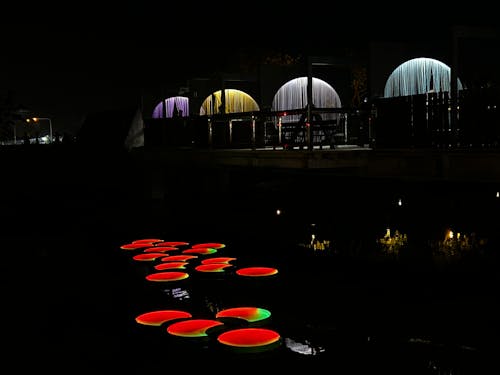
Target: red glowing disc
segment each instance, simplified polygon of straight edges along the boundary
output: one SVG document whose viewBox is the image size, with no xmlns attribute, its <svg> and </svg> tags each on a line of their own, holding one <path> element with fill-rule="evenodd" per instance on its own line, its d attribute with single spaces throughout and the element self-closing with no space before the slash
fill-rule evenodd
<svg viewBox="0 0 500 375">
<path fill-rule="evenodd" d="M 155 260 L 159 258 L 165 257 L 166 254 L 162 253 L 142 253 L 133 256 L 133 259 L 139 261 L 151 261 Z"/>
<path fill-rule="evenodd" d="M 192 249 L 188 249 L 181 252 L 184 254 L 201 254 L 203 255 L 212 254 L 218 251 L 214 248 L 190 248 Z"/>
<path fill-rule="evenodd" d="M 236 307 L 234 308 L 230 308 L 220 311 L 216 314 L 216 318 L 224 318 L 226 317 L 243 319 L 249 322 L 253 322 L 267 319 L 271 316 L 271 312 L 266 309 L 254 307 Z"/>
<path fill-rule="evenodd" d="M 139 243 L 137 244 L 145 243 L 149 243 L 153 244 L 154 243 L 164 241 L 161 239 L 152 238 L 149 238 L 145 239 L 140 239 L 132 241 L 133 244 Z"/>
<path fill-rule="evenodd" d="M 241 268 L 236 271 L 236 274 L 243 276 L 257 277 L 274 275 L 278 273 L 278 271 L 276 268 L 268 267 L 247 267 L 245 268 Z"/>
<path fill-rule="evenodd" d="M 225 324 L 217 320 L 203 319 L 191 319 L 174 323 L 167 327 L 167 332 L 172 335 L 186 337 L 204 337 L 208 336 L 207 331 L 215 327 Z"/>
<path fill-rule="evenodd" d="M 135 318 L 136 322 L 143 325 L 159 326 L 168 321 L 179 319 L 188 319 L 192 317 L 190 313 L 178 310 L 156 310 L 158 311 L 153 311 L 141 314 Z"/>
<path fill-rule="evenodd" d="M 178 261 L 186 261 L 192 259 L 198 258 L 197 256 L 193 255 L 171 255 L 173 256 L 168 256 L 161 258 L 162 263 L 163 262 Z"/>
<path fill-rule="evenodd" d="M 192 248 L 212 248 L 219 249 L 225 247 L 225 244 L 219 243 L 200 243 L 192 246 Z"/>
<path fill-rule="evenodd" d="M 129 243 L 121 246 L 120 247 L 121 249 L 128 250 L 134 250 L 143 248 L 147 248 L 152 246 L 152 243 Z"/>
<path fill-rule="evenodd" d="M 143 252 L 159 252 L 174 251 L 179 249 L 175 247 L 163 246 L 152 246 L 154 247 L 149 247 L 143 250 Z"/>
<path fill-rule="evenodd" d="M 195 267 L 195 270 L 202 272 L 223 272 L 224 268 L 231 267 L 232 265 L 225 263 L 215 263 L 211 264 L 202 264 Z"/>
<path fill-rule="evenodd" d="M 187 263 L 189 262 L 164 262 L 154 266 L 155 269 L 158 270 L 177 269 L 185 269 L 185 265 L 189 264 Z"/>
<path fill-rule="evenodd" d="M 150 281 L 161 282 L 177 281 L 185 279 L 189 277 L 189 274 L 184 272 L 180 272 L 174 271 L 170 272 L 168 271 L 166 272 L 161 272 L 150 274 L 146 276 L 146 279 Z"/>
<path fill-rule="evenodd" d="M 186 246 L 190 244 L 187 242 L 180 242 L 168 241 L 164 241 L 162 242 L 156 243 L 156 246 L 171 246 L 175 247 L 180 246 Z"/>
<path fill-rule="evenodd" d="M 204 259 L 200 262 L 203 264 L 222 263 L 228 263 L 234 260 L 236 260 L 236 258 L 228 257 L 215 257 L 211 258 Z"/>
<path fill-rule="evenodd" d="M 244 348 L 269 345 L 275 343 L 280 340 L 280 335 L 276 331 L 263 328 L 241 328 L 243 329 L 238 329 L 227 331 L 219 335 L 217 339 L 221 344 L 237 347 L 242 347 Z"/>
</svg>

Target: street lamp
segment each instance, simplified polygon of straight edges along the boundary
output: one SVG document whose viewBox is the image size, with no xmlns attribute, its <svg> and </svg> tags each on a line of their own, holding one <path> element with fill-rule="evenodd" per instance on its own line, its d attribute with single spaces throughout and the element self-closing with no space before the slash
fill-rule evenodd
<svg viewBox="0 0 500 375">
<path fill-rule="evenodd" d="M 29 122 L 32 120 L 34 123 L 41 121 L 39 120 L 44 120 L 48 121 L 49 125 L 49 143 L 53 143 L 52 124 L 51 120 L 50 118 L 42 117 L 34 117 L 30 119 L 29 118 L 25 121 Z"/>
</svg>

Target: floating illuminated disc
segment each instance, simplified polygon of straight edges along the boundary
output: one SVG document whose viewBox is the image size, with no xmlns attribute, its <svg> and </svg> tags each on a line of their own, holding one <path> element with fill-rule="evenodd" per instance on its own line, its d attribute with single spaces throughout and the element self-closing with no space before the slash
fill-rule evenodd
<svg viewBox="0 0 500 375">
<path fill-rule="evenodd" d="M 188 319 L 193 316 L 189 313 L 184 311 L 176 310 L 156 310 L 158 311 L 153 311 L 141 314 L 135 318 L 136 322 L 143 325 L 159 326 L 166 322 L 173 320 L 180 319 Z"/>
<path fill-rule="evenodd" d="M 143 252 L 159 252 L 174 251 L 179 249 L 175 247 L 163 246 L 152 246 L 154 247 L 149 247 L 143 250 Z"/>
<path fill-rule="evenodd" d="M 211 258 L 204 259 L 200 262 L 203 264 L 224 263 L 228 263 L 234 260 L 236 260 L 236 258 L 228 257 L 215 257 Z"/>
<path fill-rule="evenodd" d="M 249 322 L 252 322 L 264 320 L 271 316 L 271 312 L 266 309 L 254 307 L 234 307 L 236 308 L 231 308 L 219 311 L 216 315 L 216 318 L 224 318 L 226 317 L 243 319 Z"/>
<path fill-rule="evenodd" d="M 156 265 L 153 267 L 157 270 L 177 269 L 184 269 L 188 262 L 164 262 Z"/>
<path fill-rule="evenodd" d="M 276 331 L 263 328 L 242 328 L 240 329 L 236 329 L 224 332 L 218 336 L 217 340 L 222 344 L 231 346 L 245 348 L 263 346 L 267 346 L 277 342 L 280 340 L 280 335 Z"/>
<path fill-rule="evenodd" d="M 200 243 L 192 246 L 192 248 L 213 248 L 217 249 L 224 248 L 225 246 L 225 244 L 219 243 Z"/>
<path fill-rule="evenodd" d="M 163 241 L 155 244 L 157 245 L 155 246 L 171 246 L 175 247 L 180 246 L 186 246 L 190 244 L 187 242 L 181 242 L 167 241 Z"/>
<path fill-rule="evenodd" d="M 212 264 L 202 264 L 195 267 L 195 270 L 202 272 L 223 272 L 224 268 L 231 267 L 232 267 L 232 265 L 225 263 L 214 263 Z"/>
<path fill-rule="evenodd" d="M 121 249 L 128 250 L 134 250 L 143 248 L 147 248 L 152 246 L 152 243 L 129 243 L 121 246 L 120 247 Z"/>
<path fill-rule="evenodd" d="M 203 319 L 191 319 L 174 323 L 167 327 L 167 332 L 172 335 L 186 337 L 204 337 L 208 336 L 207 331 L 215 327 L 220 326 L 225 324 L 217 320 Z"/>
<path fill-rule="evenodd" d="M 150 238 L 148 239 L 140 239 L 132 241 L 133 244 L 137 243 L 141 244 L 142 243 L 150 243 L 152 244 L 163 241 L 162 239 Z"/>
<path fill-rule="evenodd" d="M 217 252 L 217 249 L 213 248 L 190 248 L 192 249 L 188 249 L 181 252 L 184 254 L 200 254 L 205 255 L 212 254 Z"/>
<path fill-rule="evenodd" d="M 151 261 L 156 260 L 156 259 L 165 257 L 166 254 L 164 253 L 142 253 L 133 256 L 133 259 L 139 261 Z"/>
<path fill-rule="evenodd" d="M 162 263 L 163 262 L 178 261 L 187 261 L 192 259 L 199 258 L 195 255 L 170 255 L 172 256 L 168 256 L 161 258 Z"/>
<path fill-rule="evenodd" d="M 170 271 L 172 272 L 169 271 L 165 272 L 160 272 L 147 275 L 146 278 L 147 280 L 157 282 L 162 282 L 177 281 L 185 279 L 189 277 L 189 274 L 184 272 Z"/>
<path fill-rule="evenodd" d="M 243 276 L 257 277 L 274 275 L 278 273 L 278 271 L 276 268 L 266 267 L 247 267 L 245 268 L 241 268 L 236 271 L 236 274 Z"/>
</svg>

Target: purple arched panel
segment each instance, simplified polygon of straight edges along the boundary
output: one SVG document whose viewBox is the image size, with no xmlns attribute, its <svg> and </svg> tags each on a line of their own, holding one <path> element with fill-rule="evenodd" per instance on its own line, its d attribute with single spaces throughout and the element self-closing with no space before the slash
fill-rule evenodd
<svg viewBox="0 0 500 375">
<path fill-rule="evenodd" d="M 175 117 L 174 115 L 181 117 L 185 117 L 189 116 L 189 98 L 182 96 L 173 96 L 175 97 L 170 97 L 159 103 L 158 103 L 153 112 L 152 117 L 155 118 L 170 118 Z"/>
</svg>

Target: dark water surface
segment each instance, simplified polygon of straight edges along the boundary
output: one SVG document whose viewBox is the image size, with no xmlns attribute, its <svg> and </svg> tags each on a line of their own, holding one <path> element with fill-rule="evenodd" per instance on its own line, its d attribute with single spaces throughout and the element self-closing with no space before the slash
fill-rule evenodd
<svg viewBox="0 0 500 375">
<path fill-rule="evenodd" d="M 10 348 L 5 358 L 19 369 L 34 368 L 55 372 L 104 371 L 150 374 L 175 369 L 225 373 L 304 365 L 310 370 L 344 374 L 376 373 L 433 374 L 478 374 L 495 373 L 499 319 L 498 289 L 498 198 L 492 184 L 380 181 L 300 173 L 240 172 L 225 186 L 210 187 L 210 171 L 175 171 L 162 200 L 151 200 L 147 176 L 139 165 L 125 158 L 77 157 L 66 170 L 61 158 L 53 156 L 42 160 L 21 159 L 6 170 L 12 184 L 2 187 L 4 257 L 1 264 L 4 301 L 4 332 Z M 273 329 L 281 335 L 279 345 L 254 351 L 239 352 L 218 343 L 216 330 L 204 339 L 186 339 L 169 335 L 165 328 L 140 325 L 134 321 L 139 314 L 156 309 L 179 309 L 189 311 L 196 317 L 211 319 L 217 311 L 234 306 L 252 306 L 268 309 L 272 316 L 257 326 Z M 160 238 L 166 241 L 215 242 L 226 245 L 213 255 L 234 257 L 233 266 L 220 273 L 197 273 L 192 262 L 188 267 L 190 278 L 178 282 L 156 283 L 144 279 L 153 269 L 154 262 L 136 262 L 131 256 L 138 252 L 119 249 L 124 243 L 143 238 Z M 430 244 L 443 238 L 447 227 L 485 240 L 479 248 L 460 257 L 436 257 Z M 388 228 L 407 234 L 408 242 L 397 256 L 384 254 L 377 242 Z M 268 277 L 248 278 L 237 275 L 236 269 L 249 266 L 273 266 L 280 272 Z M 319 252 L 306 247 L 313 233 L 321 240 L 330 240 L 330 248 Z M 227 329 L 247 326 L 243 321 L 226 322 Z"/>
</svg>

